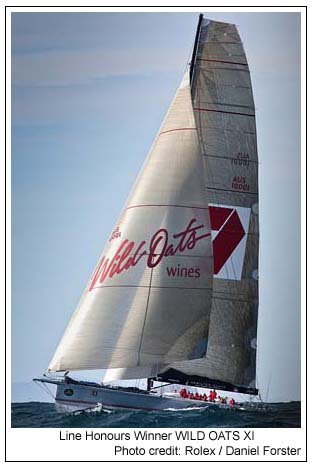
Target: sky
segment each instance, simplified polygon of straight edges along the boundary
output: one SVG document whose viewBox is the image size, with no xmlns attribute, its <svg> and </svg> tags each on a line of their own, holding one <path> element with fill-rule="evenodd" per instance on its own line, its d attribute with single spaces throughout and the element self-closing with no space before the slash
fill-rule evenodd
<svg viewBox="0 0 312 470">
<path fill-rule="evenodd" d="M 166 112 L 191 54 L 199 13 L 27 13 L 12 14 L 12 268 L 12 382 L 28 382 L 45 370 L 112 230 Z M 250 66 L 256 110 L 259 161 L 260 213 L 260 290 L 258 336 L 258 385 L 264 397 L 271 401 L 300 400 L 300 271 L 300 13 L 268 13 L 202 12 L 210 19 L 234 23 L 238 26 Z"/>
</svg>

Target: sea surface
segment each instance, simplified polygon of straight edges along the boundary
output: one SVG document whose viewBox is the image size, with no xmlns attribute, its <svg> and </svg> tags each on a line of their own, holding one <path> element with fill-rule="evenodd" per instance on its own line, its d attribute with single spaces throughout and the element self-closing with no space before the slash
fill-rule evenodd
<svg viewBox="0 0 312 470">
<path fill-rule="evenodd" d="M 263 409 L 224 409 L 213 407 L 196 409 L 153 411 L 133 410 L 107 410 L 103 409 L 99 411 L 94 410 L 72 414 L 57 413 L 54 403 L 32 402 L 12 403 L 11 427 L 18 428 L 136 428 L 232 428 L 295 428 L 301 426 L 301 402 L 295 402 L 266 404 Z"/>
</svg>

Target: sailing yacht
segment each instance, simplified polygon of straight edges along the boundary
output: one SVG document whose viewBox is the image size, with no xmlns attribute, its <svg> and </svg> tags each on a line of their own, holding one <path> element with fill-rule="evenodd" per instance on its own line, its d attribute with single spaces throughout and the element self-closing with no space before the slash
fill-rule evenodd
<svg viewBox="0 0 312 470">
<path fill-rule="evenodd" d="M 242 43 L 235 25 L 206 19 L 200 14 L 191 60 L 134 186 L 64 334 L 48 367 L 48 375 L 34 380 L 57 385 L 55 402 L 64 409 L 82 409 L 100 405 L 109 408 L 159 409 L 210 406 L 213 402 L 181 397 L 178 391 L 181 386 L 207 388 L 256 395 L 256 347 L 258 308 L 258 249 L 259 239 L 258 208 L 258 163 L 254 104 L 249 69 Z M 71 371 L 85 371 L 106 369 L 103 383 L 75 380 L 70 375 Z M 146 391 L 135 387 L 111 386 L 108 381 L 144 378 L 148 378 Z M 152 381 L 175 385 L 177 392 L 158 393 Z"/>
</svg>

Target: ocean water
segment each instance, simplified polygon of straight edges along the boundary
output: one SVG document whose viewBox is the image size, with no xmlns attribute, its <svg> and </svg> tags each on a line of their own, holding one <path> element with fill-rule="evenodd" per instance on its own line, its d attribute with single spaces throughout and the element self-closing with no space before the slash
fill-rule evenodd
<svg viewBox="0 0 312 470">
<path fill-rule="evenodd" d="M 223 409 L 216 407 L 194 409 L 157 411 L 129 410 L 111 410 L 91 411 L 75 414 L 65 414 L 57 412 L 53 403 L 33 402 L 12 404 L 11 426 L 15 428 L 122 428 L 225 428 L 287 428 L 300 427 L 301 421 L 301 402 L 294 402 L 267 404 L 264 409 Z"/>
</svg>

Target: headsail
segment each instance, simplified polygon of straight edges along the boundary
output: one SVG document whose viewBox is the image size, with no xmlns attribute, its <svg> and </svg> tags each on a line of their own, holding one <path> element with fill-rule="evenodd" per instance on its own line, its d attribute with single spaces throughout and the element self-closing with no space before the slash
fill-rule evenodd
<svg viewBox="0 0 312 470">
<path fill-rule="evenodd" d="M 241 40 L 235 25 L 203 19 L 201 14 L 198 27 L 198 37 L 195 43 L 191 70 L 193 106 L 205 170 L 206 201 L 209 206 L 213 236 L 214 271 L 212 307 L 206 358 L 188 362 L 170 364 L 160 375 L 165 380 L 250 393 L 255 393 L 256 343 L 258 308 L 258 164 L 254 104 L 249 69 Z"/>
<path fill-rule="evenodd" d="M 49 366 L 50 371 L 140 367 L 202 357 L 206 351 L 209 317 L 211 306 L 212 278 L 213 265 L 210 220 L 206 205 L 202 160 L 192 106 L 188 72 L 178 90 L 126 205 L 52 360 Z"/>
<path fill-rule="evenodd" d="M 113 368 L 105 370 L 103 376 L 102 382 L 104 383 L 106 382 L 120 380 L 143 379 L 156 376 L 161 368 L 162 367 L 158 365 L 153 365 L 155 366 L 151 366 L 128 368 Z"/>
</svg>

